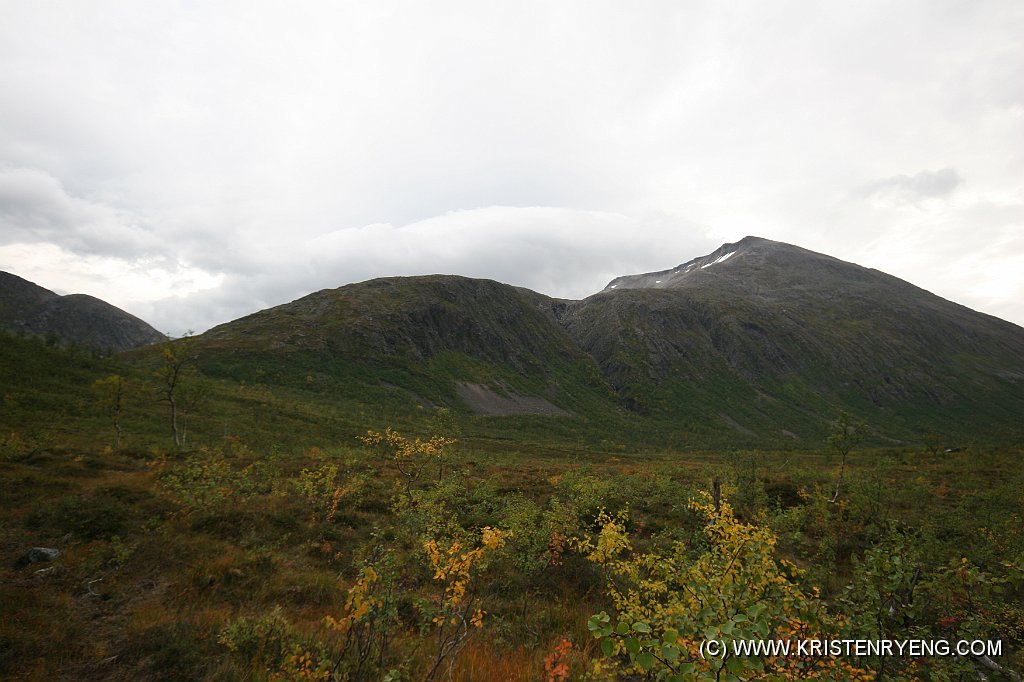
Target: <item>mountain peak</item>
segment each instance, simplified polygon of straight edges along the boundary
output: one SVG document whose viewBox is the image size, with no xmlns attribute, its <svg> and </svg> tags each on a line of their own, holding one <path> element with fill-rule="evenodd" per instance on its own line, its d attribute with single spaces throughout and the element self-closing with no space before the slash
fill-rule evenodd
<svg viewBox="0 0 1024 682">
<path fill-rule="evenodd" d="M 736 294 L 749 295 L 753 290 L 758 296 L 788 295 L 787 290 L 795 287 L 805 291 L 833 292 L 838 288 L 868 289 L 889 288 L 922 290 L 898 278 L 826 255 L 786 243 L 749 235 L 736 242 L 724 244 L 709 254 L 695 258 L 667 270 L 616 277 L 600 293 L 630 289 L 681 289 L 730 290 Z"/>
<path fill-rule="evenodd" d="M 672 288 L 714 266 L 723 264 L 737 256 L 741 256 L 755 251 L 762 252 L 767 248 L 782 247 L 796 248 L 789 245 L 755 236 L 747 236 L 737 242 L 724 244 L 709 254 L 695 258 L 665 270 L 642 274 L 621 276 L 614 279 L 605 287 L 604 291 L 627 289 L 662 288 Z"/>
</svg>

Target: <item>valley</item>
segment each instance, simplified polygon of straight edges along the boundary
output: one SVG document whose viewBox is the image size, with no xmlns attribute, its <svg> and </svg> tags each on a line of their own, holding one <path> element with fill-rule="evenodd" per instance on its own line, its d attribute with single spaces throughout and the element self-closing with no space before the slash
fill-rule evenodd
<svg viewBox="0 0 1024 682">
<path fill-rule="evenodd" d="M 183 339 L 106 344 L 89 323 L 54 331 L 27 324 L 37 303 L 55 300 L 19 281 L 2 291 L 0 365 L 0 538 L 6 559 L 0 573 L 0 677 L 7 679 L 414 680 L 1015 679 L 1024 666 L 1024 329 L 940 298 L 891 276 L 790 245 L 749 237 L 664 271 L 615 278 L 604 290 L 580 301 L 558 299 L 498 282 L 447 275 L 378 279 L 317 292 Z M 998 657 L 700 657 L 703 640 L 729 638 L 999 641 Z M 55 559 L 32 553 L 34 547 L 58 550 Z"/>
</svg>

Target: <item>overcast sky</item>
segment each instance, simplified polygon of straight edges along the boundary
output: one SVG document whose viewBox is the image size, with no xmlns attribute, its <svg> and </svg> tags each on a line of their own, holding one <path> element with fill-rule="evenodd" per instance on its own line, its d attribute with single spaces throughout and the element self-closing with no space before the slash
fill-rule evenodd
<svg viewBox="0 0 1024 682">
<path fill-rule="evenodd" d="M 208 327 L 322 289 L 379 276 L 444 273 L 492 278 L 560 297 L 579 298 L 596 292 L 615 276 L 671 267 L 751 234 L 796 244 L 893 274 L 945 297 L 1024 326 L 1024 4 L 1018 0 L 803 2 L 550 2 L 268 2 L 0 0 L 0 268 L 62 293 L 88 293 L 102 298 L 175 335 Z"/>
</svg>

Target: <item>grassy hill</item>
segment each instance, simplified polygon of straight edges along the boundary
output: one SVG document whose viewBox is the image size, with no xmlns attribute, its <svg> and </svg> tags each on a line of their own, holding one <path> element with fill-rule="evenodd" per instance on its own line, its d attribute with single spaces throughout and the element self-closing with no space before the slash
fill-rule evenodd
<svg viewBox="0 0 1024 682">
<path fill-rule="evenodd" d="M 387 278 L 322 291 L 214 328 L 195 340 L 197 363 L 205 375 L 236 385 L 261 386 L 299 403 L 335 405 L 340 412 L 379 413 L 383 422 L 414 419 L 418 411 L 446 405 L 466 418 L 467 435 L 574 445 L 689 448 L 733 446 L 808 447 L 824 439 L 840 409 L 869 422 L 876 443 L 918 442 L 933 434 L 951 441 L 965 440 L 1011 441 L 1022 436 L 1019 416 L 1024 410 L 1024 329 L 944 300 L 893 277 L 788 245 L 749 237 L 669 271 L 618 278 L 602 292 L 581 301 L 558 300 L 496 282 L 451 276 Z M 473 391 L 508 397 L 513 408 L 496 417 L 471 399 Z M 514 409 L 515 404 L 547 405 L 547 410 Z M 145 365 L 146 352 L 132 355 Z"/>
<path fill-rule="evenodd" d="M 602 292 L 581 301 L 559 300 L 497 282 L 450 276 L 387 278 L 322 291 L 220 326 L 190 340 L 191 370 L 202 380 L 204 399 L 185 414 L 187 427 L 199 439 L 242 433 L 266 445 L 352 439 L 370 427 L 422 428 L 423 415 L 445 406 L 460 418 L 464 438 L 487 447 L 541 447 L 557 451 L 626 451 L 693 450 L 729 447 L 815 448 L 825 440 L 840 409 L 868 422 L 875 445 L 940 441 L 947 445 L 1020 442 L 1024 407 L 1024 329 L 944 300 L 890 276 L 785 244 L 749 238 L 664 272 L 617 278 Z M 102 424 L 91 383 L 116 372 L 129 378 L 125 421 L 148 438 L 168 432 L 158 389 L 161 347 L 141 348 L 105 362 L 84 351 L 67 353 L 13 335 L 4 349 L 10 430 L 25 433 L 75 433 L 80 424 Z"/>
</svg>

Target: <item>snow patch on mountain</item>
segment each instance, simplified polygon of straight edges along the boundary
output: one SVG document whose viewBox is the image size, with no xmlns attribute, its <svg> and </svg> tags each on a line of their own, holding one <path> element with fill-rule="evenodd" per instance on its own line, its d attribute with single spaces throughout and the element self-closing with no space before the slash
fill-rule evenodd
<svg viewBox="0 0 1024 682">
<path fill-rule="evenodd" d="M 748 247 L 768 241 L 758 237 L 748 236 L 737 242 L 724 244 L 706 256 L 694 258 L 669 269 L 633 275 L 619 276 L 606 285 L 604 291 L 652 288 L 671 288 L 683 286 L 699 271 L 724 262 L 738 254 L 746 255 Z"/>
<path fill-rule="evenodd" d="M 704 269 L 716 264 L 723 262 L 736 253 L 736 251 L 732 251 L 722 256 L 721 256 L 714 261 L 701 266 L 701 269 Z"/>
</svg>

